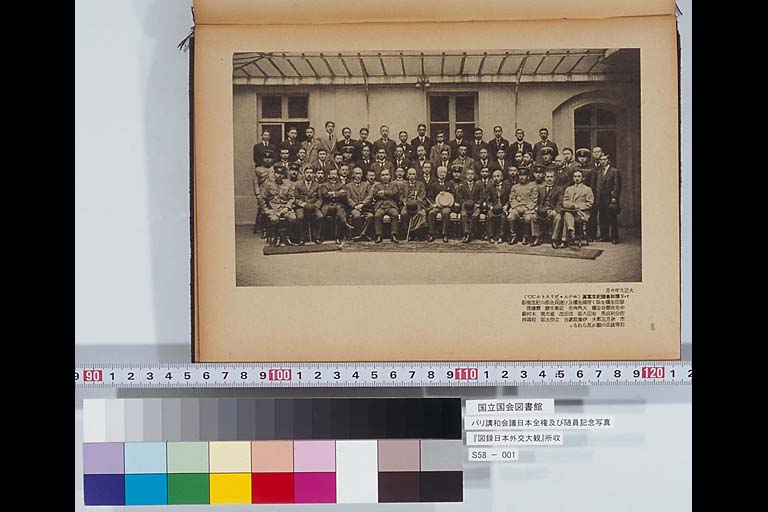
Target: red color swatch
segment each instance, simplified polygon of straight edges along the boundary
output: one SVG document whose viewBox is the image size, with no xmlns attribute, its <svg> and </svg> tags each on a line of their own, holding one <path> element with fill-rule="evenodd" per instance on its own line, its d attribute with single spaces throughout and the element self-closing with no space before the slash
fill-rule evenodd
<svg viewBox="0 0 768 512">
<path fill-rule="evenodd" d="M 294 503 L 294 473 L 252 473 L 252 504 L 287 503 Z"/>
</svg>

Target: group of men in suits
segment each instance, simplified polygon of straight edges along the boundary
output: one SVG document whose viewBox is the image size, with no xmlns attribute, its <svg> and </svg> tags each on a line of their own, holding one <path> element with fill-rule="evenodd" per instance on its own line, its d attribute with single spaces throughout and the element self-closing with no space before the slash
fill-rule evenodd
<svg viewBox="0 0 768 512">
<path fill-rule="evenodd" d="M 316 137 L 313 128 L 307 128 L 305 141 L 298 143 L 296 128 L 289 128 L 287 140 L 277 146 L 270 144 L 270 134 L 266 129 L 252 151 L 255 164 L 254 190 L 257 200 L 256 234 L 263 214 L 269 221 L 261 230 L 266 237 L 266 227 L 274 227 L 270 241 L 277 244 L 323 243 L 322 219 L 333 218 L 335 240 L 368 240 L 372 223 L 376 243 L 382 242 L 385 222 L 389 222 L 392 242 L 399 243 L 399 235 L 405 233 L 405 241 L 425 235 L 429 243 L 442 236 L 443 242 L 448 243 L 451 216 L 460 220 L 464 244 L 476 237 L 496 243 L 541 245 L 544 230 L 550 231 L 552 247 L 560 248 L 574 241 L 580 245 L 585 240 L 598 240 L 618 243 L 618 219 L 621 189 L 621 175 L 601 148 L 559 149 L 546 128 L 539 130 L 540 140 L 533 145 L 525 140 L 525 131 L 516 130 L 514 143 L 504 139 L 502 127 L 494 127 L 494 138 L 485 142 L 482 128 L 475 128 L 472 141 L 466 139 L 462 129 L 457 127 L 454 140 L 446 141 L 444 132 L 436 131 L 434 139 L 426 135 L 427 126 L 421 123 L 413 140 L 405 130 L 398 133 L 398 142 L 390 138 L 389 126 L 380 126 L 380 139 L 370 142 L 368 128 L 360 128 L 359 139 L 352 139 L 352 130 L 344 126 L 341 139 L 335 138 L 335 122 L 327 121 L 324 134 Z M 449 192 L 454 198 L 453 205 L 437 204 L 440 192 Z"/>
</svg>

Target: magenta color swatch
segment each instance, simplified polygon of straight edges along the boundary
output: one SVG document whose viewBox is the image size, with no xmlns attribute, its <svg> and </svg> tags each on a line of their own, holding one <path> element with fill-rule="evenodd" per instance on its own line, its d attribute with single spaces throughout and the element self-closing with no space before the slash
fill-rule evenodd
<svg viewBox="0 0 768 512">
<path fill-rule="evenodd" d="M 294 497 L 295 503 L 336 503 L 336 473 L 318 472 L 320 473 L 294 473 Z"/>
<path fill-rule="evenodd" d="M 335 472 L 336 468 L 335 454 L 336 450 L 335 445 L 335 441 L 297 441 L 294 441 L 294 472 L 312 472 L 316 473 L 323 472 Z"/>
<path fill-rule="evenodd" d="M 122 442 L 114 443 L 83 443 L 83 474 L 124 474 L 124 451 Z"/>
</svg>

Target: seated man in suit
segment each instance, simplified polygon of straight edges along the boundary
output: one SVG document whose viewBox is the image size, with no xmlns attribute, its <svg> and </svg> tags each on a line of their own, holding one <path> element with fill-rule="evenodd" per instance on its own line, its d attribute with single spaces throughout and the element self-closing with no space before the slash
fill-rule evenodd
<svg viewBox="0 0 768 512">
<path fill-rule="evenodd" d="M 519 172 L 518 168 L 514 166 L 510 166 L 508 169 L 506 182 L 507 180 L 510 187 L 515 185 L 518 181 L 519 176 Z"/>
<path fill-rule="evenodd" d="M 372 183 L 363 180 L 363 170 L 359 167 L 353 168 L 353 178 L 351 182 L 347 184 L 347 194 L 351 220 L 352 225 L 357 226 L 357 233 L 352 240 L 359 241 L 367 238 L 367 232 L 371 221 L 373 217 L 373 213 L 370 207 L 372 199 Z"/>
<path fill-rule="evenodd" d="M 349 177 L 350 165 L 344 163 L 339 167 L 338 174 L 340 183 L 345 186 L 351 181 Z"/>
<path fill-rule="evenodd" d="M 372 194 L 375 205 L 374 221 L 376 236 L 375 243 L 381 243 L 383 231 L 383 219 L 386 214 L 391 218 L 391 238 L 393 243 L 399 243 L 397 236 L 400 194 L 400 188 L 391 181 L 391 175 L 389 169 L 382 169 L 380 177 L 381 181 L 374 184 Z"/>
<path fill-rule="evenodd" d="M 336 220 L 334 228 L 336 243 L 340 245 L 342 242 L 342 236 L 339 229 L 345 233 L 345 237 L 353 227 L 348 223 L 346 210 L 347 200 L 347 191 L 339 180 L 337 169 L 330 169 L 327 181 L 321 185 L 319 192 L 322 202 L 322 213 L 323 217 L 332 217 Z"/>
<path fill-rule="evenodd" d="M 534 239 L 530 246 L 535 246 L 540 245 L 540 238 L 542 225 L 548 225 L 551 229 L 551 242 L 553 248 L 562 248 L 561 236 L 562 232 L 562 213 L 561 215 L 562 204 L 563 188 L 555 184 L 555 171 L 548 169 L 545 173 L 544 183 L 538 187 L 537 214 L 533 221 L 533 232 Z"/>
<path fill-rule="evenodd" d="M 577 168 L 572 175 L 574 184 L 566 188 L 563 194 L 562 206 L 564 211 L 563 216 L 566 231 L 565 244 L 566 244 L 575 238 L 575 224 L 577 219 L 582 223 L 588 223 L 591 209 L 594 203 L 594 194 L 590 187 L 583 184 L 583 171 Z M 578 236 L 578 246 L 582 247 L 582 236 Z"/>
<path fill-rule="evenodd" d="M 406 174 L 405 168 L 401 167 L 396 167 L 394 175 L 393 183 L 400 188 L 400 198 L 401 202 L 405 195 L 407 182 L 405 178 Z"/>
<path fill-rule="evenodd" d="M 417 177 L 416 169 L 412 167 L 407 170 L 407 177 L 405 191 L 402 201 L 403 205 L 401 209 L 401 230 L 405 229 L 407 234 L 405 240 L 406 244 L 421 230 L 426 227 L 425 196 L 425 186 L 423 182 L 416 179 Z"/>
<path fill-rule="evenodd" d="M 433 166 L 432 162 L 426 161 L 421 169 L 422 170 L 417 169 L 417 178 L 424 183 L 426 189 L 429 185 L 436 180 L 435 174 L 433 172 L 432 166 Z"/>
<path fill-rule="evenodd" d="M 436 202 L 436 198 L 439 193 L 444 191 L 456 195 L 453 181 L 447 181 L 447 175 L 448 169 L 443 166 L 437 168 L 437 178 L 426 185 L 425 196 L 428 208 L 427 215 L 427 220 L 429 228 L 429 235 L 426 242 L 433 242 L 437 233 L 436 222 L 437 224 L 437 214 L 440 213 L 442 217 L 442 234 L 444 243 L 448 243 L 448 231 L 451 209 L 450 207 L 441 207 Z M 458 174 L 462 171 L 459 169 Z"/>
<path fill-rule="evenodd" d="M 313 241 L 317 244 L 322 243 L 320 231 L 322 216 L 321 209 L 322 205 L 322 201 L 319 195 L 319 190 L 320 186 L 314 179 L 314 170 L 310 167 L 305 167 L 303 179 L 297 184 L 295 189 L 296 203 L 296 216 L 299 230 L 298 245 L 305 245 L 305 232 L 308 236 L 308 240 Z"/>
<path fill-rule="evenodd" d="M 462 206 L 460 217 L 464 234 L 463 243 L 468 243 L 472 240 L 472 235 L 478 231 L 480 212 L 481 206 L 485 200 L 485 190 L 481 183 L 475 181 L 475 168 L 470 168 L 466 170 L 466 174 L 464 182 L 458 187 L 456 196 L 458 201 Z"/>
<path fill-rule="evenodd" d="M 294 187 L 285 180 L 285 167 L 281 166 L 276 166 L 273 180 L 268 181 L 265 185 L 264 190 L 264 196 L 266 207 L 265 212 L 269 219 L 270 225 L 273 231 L 271 242 L 272 246 L 289 245 L 295 245 L 283 230 L 278 231 L 280 221 L 284 219 L 288 221 L 288 229 L 293 231 L 296 220 L 296 215 L 294 211 L 295 196 L 294 191 Z"/>
<path fill-rule="evenodd" d="M 486 188 L 486 202 L 488 206 L 488 217 L 486 222 L 487 232 L 487 237 L 491 243 L 502 243 L 504 235 L 507 229 L 507 224 L 506 211 L 508 206 L 511 187 L 508 182 L 503 180 L 502 170 L 494 169 L 492 179 L 492 184 Z"/>
<path fill-rule="evenodd" d="M 519 234 L 522 235 L 522 244 L 527 246 L 528 240 L 528 234 L 531 229 L 532 222 L 536 213 L 536 208 L 538 197 L 537 189 L 535 183 L 531 182 L 528 172 L 521 171 L 519 175 L 519 182 L 511 187 L 507 211 L 508 211 L 508 222 L 510 229 L 510 236 L 509 245 L 514 245 L 517 243 Z"/>
</svg>

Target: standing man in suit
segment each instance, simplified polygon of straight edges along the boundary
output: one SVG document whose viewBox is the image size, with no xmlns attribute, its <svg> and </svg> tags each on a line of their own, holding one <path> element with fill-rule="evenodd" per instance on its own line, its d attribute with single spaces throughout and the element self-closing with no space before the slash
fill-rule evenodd
<svg viewBox="0 0 768 512">
<path fill-rule="evenodd" d="M 287 148 L 289 151 L 289 157 L 290 161 L 295 161 L 299 149 L 301 145 L 297 138 L 297 129 L 294 127 L 289 127 L 287 134 L 288 136 L 286 140 L 279 145 L 280 149 Z"/>
<path fill-rule="evenodd" d="M 300 144 L 306 151 L 306 161 L 314 168 L 317 162 L 320 145 L 315 138 L 315 128 L 310 126 L 305 131 L 306 139 Z"/>
<path fill-rule="evenodd" d="M 531 230 L 533 220 L 536 214 L 536 209 L 538 198 L 538 192 L 535 183 L 531 182 L 529 173 L 525 171 L 521 171 L 519 175 L 519 182 L 511 187 L 508 206 L 508 222 L 510 229 L 510 236 L 509 245 L 515 245 L 518 240 L 518 234 L 522 234 L 522 245 L 528 245 L 528 235 Z"/>
<path fill-rule="evenodd" d="M 423 123 L 418 125 L 417 130 L 418 136 L 411 140 L 410 144 L 414 151 L 420 146 L 425 146 L 426 156 L 429 156 L 433 143 L 432 139 L 426 135 L 427 127 Z"/>
<path fill-rule="evenodd" d="M 369 146 L 369 153 L 372 158 L 375 154 L 375 150 L 372 142 L 368 140 L 369 133 L 369 129 L 366 127 L 362 127 L 359 131 L 358 149 L 362 158 L 362 149 Z"/>
<path fill-rule="evenodd" d="M 480 151 L 485 148 L 488 153 L 488 143 L 483 140 L 483 130 L 480 128 L 475 128 L 473 134 L 474 138 L 470 144 L 470 157 L 475 161 L 480 158 Z"/>
<path fill-rule="evenodd" d="M 503 138 L 503 130 L 501 126 L 494 126 L 494 139 L 488 142 L 489 153 L 492 157 L 496 157 L 499 150 L 504 150 L 504 159 L 508 159 L 510 156 L 509 152 L 510 150 L 510 145 L 509 141 Z M 502 171 L 506 167 L 501 167 Z"/>
<path fill-rule="evenodd" d="M 417 145 L 415 150 L 416 152 L 416 157 L 412 160 L 411 164 L 416 168 L 418 177 L 421 177 L 423 173 L 423 168 L 426 163 L 430 163 L 430 169 L 432 165 L 430 161 L 427 157 L 427 152 L 425 146 L 421 145 Z"/>
<path fill-rule="evenodd" d="M 442 148 L 449 148 L 448 161 L 450 161 L 450 146 L 445 140 L 445 132 L 442 130 L 438 130 L 435 134 L 435 140 L 427 154 L 429 159 L 434 162 L 441 160 Z"/>
<path fill-rule="evenodd" d="M 402 130 L 398 133 L 399 140 L 395 148 L 402 148 L 404 157 L 409 160 L 413 159 L 415 155 L 415 148 L 411 146 L 408 140 L 408 134 L 406 130 Z"/>
<path fill-rule="evenodd" d="M 449 147 L 443 147 L 440 154 L 439 158 L 437 160 L 433 160 L 433 167 L 436 169 L 441 166 L 443 166 L 450 169 L 452 163 L 450 158 L 451 150 Z M 435 147 L 437 146 L 433 147 L 433 151 L 437 148 Z"/>
<path fill-rule="evenodd" d="M 276 147 L 272 144 L 270 142 L 271 133 L 267 130 L 265 128 L 262 132 L 262 141 L 257 144 L 253 146 L 253 158 L 255 167 L 263 166 L 263 162 L 264 154 L 267 151 L 276 152 Z"/>
<path fill-rule="evenodd" d="M 341 129 L 343 138 L 337 141 L 334 149 L 334 153 L 344 153 L 345 148 L 348 146 L 352 148 L 352 156 L 351 160 L 354 161 L 359 157 L 358 146 L 358 141 L 351 138 L 351 130 L 348 126 Z"/>
<path fill-rule="evenodd" d="M 363 170 L 359 167 L 353 168 L 353 181 L 347 184 L 347 192 L 348 202 L 350 210 L 351 224 L 357 227 L 357 233 L 353 238 L 354 241 L 359 241 L 364 239 L 369 228 L 373 215 L 371 208 L 372 195 L 372 184 L 363 180 Z"/>
<path fill-rule="evenodd" d="M 407 178 L 403 200 L 403 205 L 401 211 L 401 230 L 405 229 L 408 234 L 404 241 L 409 242 L 412 236 L 426 226 L 425 196 L 426 192 L 424 183 L 417 179 L 417 172 L 415 168 L 411 167 L 407 171 Z"/>
<path fill-rule="evenodd" d="M 503 180 L 508 180 L 508 169 L 511 164 L 510 160 L 506 158 L 506 152 L 502 149 L 498 149 L 495 155 L 496 159 L 491 162 L 491 166 L 492 172 L 499 169 L 502 173 Z"/>
<path fill-rule="evenodd" d="M 322 136 L 317 139 L 319 144 L 319 149 L 325 149 L 327 155 L 333 155 L 335 152 L 335 148 L 337 140 L 336 134 L 334 133 L 335 129 L 335 123 L 332 121 L 326 121 L 325 126 L 325 132 Z"/>
<path fill-rule="evenodd" d="M 330 169 L 336 169 L 337 167 L 334 161 L 328 158 L 328 154 L 326 149 L 322 148 L 318 152 L 318 159 L 317 164 L 314 168 L 315 171 L 322 170 L 326 176 Z"/>
<path fill-rule="evenodd" d="M 463 144 L 458 147 L 458 155 L 456 159 L 454 159 L 451 165 L 458 164 L 463 168 L 463 178 L 466 178 L 467 170 L 472 169 L 474 170 L 474 163 L 473 159 L 468 156 L 468 146 L 465 144 Z"/>
<path fill-rule="evenodd" d="M 382 125 L 380 129 L 381 138 L 374 142 L 374 147 L 377 153 L 379 149 L 384 149 L 386 156 L 390 161 L 394 159 L 395 150 L 396 142 L 389 138 L 389 127 L 386 125 Z"/>
<path fill-rule="evenodd" d="M 525 141 L 525 133 L 523 129 L 519 128 L 515 131 L 516 140 L 510 145 L 510 154 L 515 155 L 520 152 L 522 156 L 528 153 L 533 153 L 533 146 L 529 142 Z"/>
<path fill-rule="evenodd" d="M 553 248 L 562 248 L 562 243 L 561 239 L 562 231 L 562 216 L 561 212 L 563 195 L 564 189 L 555 184 L 555 172 L 552 170 L 545 171 L 544 184 L 538 187 L 537 192 L 537 202 L 536 215 L 533 220 L 533 240 L 531 244 L 532 247 L 540 245 L 541 228 L 543 224 L 551 226 L 551 242 Z"/>
<path fill-rule="evenodd" d="M 469 147 L 469 141 L 465 139 L 464 134 L 463 128 L 455 128 L 455 139 L 450 142 L 451 154 L 451 159 L 456 159 L 459 155 L 459 147 L 463 145 Z"/>
<path fill-rule="evenodd" d="M 402 167 L 404 170 L 409 168 L 411 165 L 410 159 L 406 156 L 406 150 L 404 146 L 398 145 L 395 149 L 395 155 L 392 163 L 395 169 Z"/>
<path fill-rule="evenodd" d="M 574 239 L 575 235 L 575 225 L 576 219 L 583 223 L 588 223 L 592 206 L 594 203 L 594 194 L 590 187 L 583 184 L 583 171 L 577 168 L 573 173 L 573 178 L 574 184 L 566 188 L 563 194 L 563 219 L 565 226 L 565 244 Z M 582 237 L 578 236 L 578 246 L 581 247 L 582 243 Z"/>
<path fill-rule="evenodd" d="M 480 149 L 477 160 L 473 156 L 473 164 L 476 171 L 478 173 L 484 168 L 489 169 L 489 179 L 491 168 L 493 167 L 492 163 L 489 158 L 489 150 L 487 147 Z"/>
<path fill-rule="evenodd" d="M 507 229 L 506 209 L 508 205 L 511 188 L 508 182 L 503 179 L 503 172 L 499 169 L 494 169 L 492 177 L 492 183 L 486 190 L 486 200 L 489 210 L 488 218 L 486 223 L 488 240 L 492 243 L 502 243 L 504 235 Z"/>
<path fill-rule="evenodd" d="M 609 241 L 614 245 L 619 243 L 618 224 L 618 215 L 620 212 L 620 199 L 622 183 L 620 171 L 610 165 L 610 155 L 606 154 L 602 154 L 600 158 L 601 169 L 596 178 L 596 201 L 598 205 L 598 222 L 600 229 L 600 240 L 605 242 Z"/>
<path fill-rule="evenodd" d="M 390 170 L 385 168 L 381 171 L 380 182 L 376 182 L 373 186 L 373 190 L 372 195 L 375 201 L 374 223 L 376 236 L 375 243 L 381 243 L 383 231 L 383 216 L 389 215 L 391 222 L 391 238 L 393 243 L 399 243 L 397 236 L 400 193 L 399 187 L 391 182 L 391 177 Z"/>
<path fill-rule="evenodd" d="M 539 130 L 540 140 L 535 145 L 534 143 L 533 152 L 534 159 L 537 163 L 541 161 L 541 149 L 547 147 L 552 148 L 553 152 L 553 158 L 559 154 L 557 144 L 549 139 L 549 132 L 547 128 L 542 128 Z"/>
<path fill-rule="evenodd" d="M 437 233 L 436 223 L 437 221 L 437 214 L 440 213 L 442 217 L 442 234 L 444 243 L 448 243 L 448 229 L 450 222 L 450 218 L 451 208 L 438 206 L 435 199 L 439 193 L 445 191 L 454 195 L 455 191 L 453 182 L 447 180 L 447 175 L 448 169 L 442 166 L 437 168 L 437 177 L 426 186 L 425 191 L 425 197 L 428 209 L 427 214 L 427 220 L 429 228 L 429 235 L 426 242 L 433 242 Z"/>
<path fill-rule="evenodd" d="M 373 162 L 372 157 L 371 151 L 372 145 L 361 146 L 361 159 L 355 164 L 363 170 L 364 176 L 367 172 L 367 171 L 372 169 Z"/>
<path fill-rule="evenodd" d="M 382 147 L 377 148 L 376 161 L 375 160 L 371 167 L 375 171 L 376 175 L 376 180 L 380 181 L 381 177 L 381 173 L 386 169 L 390 172 L 390 178 L 394 172 L 394 168 L 392 163 L 386 159 L 386 150 Z"/>
<path fill-rule="evenodd" d="M 462 207 L 460 216 L 464 237 L 462 243 L 468 243 L 472 240 L 472 235 L 478 231 L 480 212 L 481 206 L 485 200 L 485 191 L 482 185 L 475 181 L 475 172 L 474 168 L 467 168 L 464 182 L 458 187 L 456 195 L 458 200 Z"/>
<path fill-rule="evenodd" d="M 322 203 L 322 213 L 323 217 L 335 217 L 335 227 L 336 243 L 340 245 L 343 238 L 339 230 L 341 227 L 347 235 L 353 227 L 348 223 L 346 211 L 347 201 L 347 191 L 344 186 L 339 180 L 337 169 L 331 169 L 328 174 L 328 180 L 320 186 L 319 193 Z"/>
<path fill-rule="evenodd" d="M 322 206 L 322 201 L 319 195 L 319 189 L 320 185 L 314 180 L 314 170 L 310 167 L 305 167 L 303 180 L 300 180 L 295 189 L 296 203 L 296 215 L 299 226 L 300 233 L 298 239 L 299 245 L 305 245 L 305 232 L 309 236 L 308 240 L 313 241 L 317 244 L 322 243 L 320 231 L 322 216 L 321 208 Z"/>
</svg>

